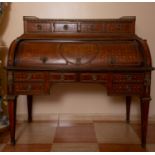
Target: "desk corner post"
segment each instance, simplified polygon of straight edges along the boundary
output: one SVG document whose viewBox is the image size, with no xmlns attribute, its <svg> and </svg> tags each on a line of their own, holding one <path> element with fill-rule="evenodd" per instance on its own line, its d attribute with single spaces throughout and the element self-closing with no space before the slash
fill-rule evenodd
<svg viewBox="0 0 155 155">
<path fill-rule="evenodd" d="M 27 95 L 27 101 L 28 115 L 28 122 L 31 123 L 32 121 L 32 108 L 33 96 L 31 95 Z"/>
<path fill-rule="evenodd" d="M 15 96 L 9 96 L 7 97 L 8 103 L 8 110 L 9 116 L 10 130 L 11 140 L 11 144 L 15 145 L 15 141 L 16 143 L 15 139 L 15 135 L 16 121 L 16 111 L 17 97 Z"/>
<path fill-rule="evenodd" d="M 149 104 L 151 99 L 150 97 L 141 97 L 141 141 L 142 147 L 146 148 L 144 147 L 146 147 L 147 133 L 148 119 L 149 108 Z"/>
<path fill-rule="evenodd" d="M 132 99 L 131 96 L 126 96 L 126 122 L 129 123 L 130 123 L 130 113 L 131 99 Z"/>
</svg>

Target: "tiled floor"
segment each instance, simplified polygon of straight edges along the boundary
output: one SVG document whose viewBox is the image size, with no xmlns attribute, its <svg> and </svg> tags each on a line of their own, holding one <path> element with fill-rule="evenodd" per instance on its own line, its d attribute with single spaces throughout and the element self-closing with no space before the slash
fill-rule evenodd
<svg viewBox="0 0 155 155">
<path fill-rule="evenodd" d="M 148 132 L 148 143 L 146 149 L 142 148 L 140 144 L 140 125 L 136 124 L 128 124 L 124 122 L 106 122 L 98 121 L 100 122 L 94 121 L 96 122 L 86 121 L 85 124 L 83 120 L 82 122 L 76 120 L 75 123 L 73 120 L 71 121 L 64 120 L 60 122 L 54 121 L 56 122 L 44 122 L 22 123 L 17 125 L 16 134 L 16 145 L 12 146 L 9 141 L 9 130 L 0 133 L 0 151 L 7 152 L 46 152 L 50 151 L 59 152 L 72 152 L 70 151 L 79 152 L 86 152 L 84 151 L 91 152 L 128 152 L 132 151 L 134 152 L 155 151 L 155 124 L 149 125 Z"/>
</svg>

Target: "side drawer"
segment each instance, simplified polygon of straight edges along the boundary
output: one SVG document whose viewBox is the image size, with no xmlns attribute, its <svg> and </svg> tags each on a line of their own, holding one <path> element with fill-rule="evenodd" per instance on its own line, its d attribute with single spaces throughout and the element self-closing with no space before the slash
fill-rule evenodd
<svg viewBox="0 0 155 155">
<path fill-rule="evenodd" d="M 76 73 L 50 73 L 50 78 L 48 79 L 52 82 L 75 82 L 77 79 Z"/>
<path fill-rule="evenodd" d="M 107 79 L 107 74 L 99 73 L 94 74 L 96 73 L 84 73 L 80 75 L 80 81 L 83 82 L 101 82 L 106 83 Z"/>
<path fill-rule="evenodd" d="M 128 73 L 123 73 L 121 74 L 113 74 L 112 79 L 113 82 L 116 83 L 122 83 L 126 82 L 137 83 L 143 83 L 144 81 L 144 74 L 142 73 L 132 73 L 126 74 Z"/>
<path fill-rule="evenodd" d="M 12 91 L 16 94 L 35 94 L 33 95 L 37 94 L 35 95 L 40 94 L 44 94 L 44 84 L 42 83 L 26 83 L 18 82 L 17 84 L 17 82 L 13 84 L 13 90 L 15 91 Z"/>
<path fill-rule="evenodd" d="M 42 72 L 14 72 L 14 81 L 44 81 L 45 77 L 45 74 Z"/>
<path fill-rule="evenodd" d="M 77 32 L 78 28 L 78 27 L 77 23 L 54 23 L 54 32 Z"/>
<path fill-rule="evenodd" d="M 27 26 L 26 29 L 27 27 L 26 31 L 27 33 L 32 32 L 37 32 L 35 33 L 40 32 L 50 32 L 51 30 L 51 23 L 49 22 L 43 22 L 45 23 L 37 22 L 27 22 Z"/>
<path fill-rule="evenodd" d="M 128 95 L 142 95 L 144 90 L 143 87 L 143 85 L 141 84 L 112 84 L 112 87 L 108 90 L 108 94 L 113 95 L 123 95 L 121 94 Z"/>
</svg>

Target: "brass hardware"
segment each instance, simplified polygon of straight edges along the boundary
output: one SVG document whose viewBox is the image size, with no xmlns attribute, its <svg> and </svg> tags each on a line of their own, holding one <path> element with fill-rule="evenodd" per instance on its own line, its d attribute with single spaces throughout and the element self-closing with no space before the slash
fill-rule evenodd
<svg viewBox="0 0 155 155">
<path fill-rule="evenodd" d="M 117 30 L 121 30 L 121 24 L 118 24 L 116 28 Z"/>
<path fill-rule="evenodd" d="M 148 93 L 150 85 L 151 85 L 151 80 L 150 75 L 146 74 L 148 75 L 145 75 L 145 80 L 144 84 L 146 87 L 146 93 Z"/>
<path fill-rule="evenodd" d="M 63 28 L 64 30 L 68 30 L 68 25 L 64 25 Z"/>
<path fill-rule="evenodd" d="M 30 80 L 32 76 L 32 74 L 29 74 L 27 78 L 27 80 Z"/>
<path fill-rule="evenodd" d="M 97 80 L 97 76 L 96 75 L 92 75 L 92 77 L 94 81 Z"/>
<path fill-rule="evenodd" d="M 37 27 L 38 30 L 42 30 L 42 25 L 38 24 Z"/>
<path fill-rule="evenodd" d="M 61 75 L 61 81 L 65 80 L 64 79 L 64 75 L 62 73 Z"/>
<path fill-rule="evenodd" d="M 111 57 L 110 62 L 110 64 L 115 64 L 116 63 L 116 59 L 113 57 Z"/>
<path fill-rule="evenodd" d="M 27 91 L 31 91 L 32 87 L 31 85 L 28 85 Z"/>
<path fill-rule="evenodd" d="M 130 86 L 127 85 L 126 88 L 127 91 L 130 92 L 132 91 L 130 90 L 132 90 Z"/>
<path fill-rule="evenodd" d="M 151 80 L 149 75 L 146 75 L 145 78 L 145 84 L 146 86 L 150 86 L 151 84 Z"/>
<path fill-rule="evenodd" d="M 47 62 L 48 58 L 46 57 L 40 57 L 40 60 L 45 64 Z"/>
<path fill-rule="evenodd" d="M 127 80 L 131 80 L 132 78 L 132 76 L 131 75 L 127 75 Z"/>
<path fill-rule="evenodd" d="M 81 58 L 76 58 L 76 64 L 81 64 Z"/>
</svg>

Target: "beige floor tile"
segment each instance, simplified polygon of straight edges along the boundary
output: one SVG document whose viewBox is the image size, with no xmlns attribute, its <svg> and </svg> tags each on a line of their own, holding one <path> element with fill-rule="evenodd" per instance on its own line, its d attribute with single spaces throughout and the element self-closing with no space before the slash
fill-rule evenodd
<svg viewBox="0 0 155 155">
<path fill-rule="evenodd" d="M 80 126 L 75 126 L 63 127 L 59 127 L 56 129 L 56 133 L 54 138 L 54 142 L 57 143 L 83 143 L 85 142 L 92 143 L 96 142 L 96 137 L 94 129 L 94 126 L 92 125 L 82 125 Z"/>
<path fill-rule="evenodd" d="M 84 114 L 86 115 L 82 114 L 60 114 L 59 117 L 59 124 L 63 123 L 65 121 L 76 123 L 84 123 L 82 124 L 87 123 L 93 123 L 93 121 L 91 115 L 87 114 L 89 115 Z"/>
<path fill-rule="evenodd" d="M 51 144 L 29 144 L 31 145 L 27 144 L 17 144 L 14 146 L 10 144 L 8 144 L 4 147 L 3 152 L 49 152 L 51 148 Z"/>
<path fill-rule="evenodd" d="M 51 151 L 56 152 L 97 152 L 99 151 L 98 144 L 96 143 L 54 143 L 52 146 L 52 147 Z"/>
<path fill-rule="evenodd" d="M 93 123 L 91 122 L 85 122 L 85 123 L 82 121 L 70 121 L 62 120 L 58 122 L 58 126 L 61 127 L 65 127 L 76 126 L 80 126 L 83 125 L 81 126 L 87 125 L 85 126 L 89 125 L 93 125 Z"/>
<path fill-rule="evenodd" d="M 151 152 L 155 152 L 155 144 L 147 144 L 146 148 L 147 150 L 147 151 Z"/>
<path fill-rule="evenodd" d="M 57 125 L 55 123 L 47 122 L 34 122 L 32 123 L 27 123 L 26 127 L 22 131 L 20 135 L 18 135 L 17 140 L 17 144 L 51 144 L 53 141 L 55 133 L 56 127 Z"/>
<path fill-rule="evenodd" d="M 99 143 L 111 143 L 128 144 L 140 144 L 140 140 L 139 138 L 129 124 L 123 123 L 113 123 L 107 122 L 109 123 L 104 122 L 106 123 L 95 123 L 95 130 L 97 139 Z"/>
<path fill-rule="evenodd" d="M 1 153 L 4 148 L 6 144 L 0 144 L 0 151 Z"/>
</svg>

